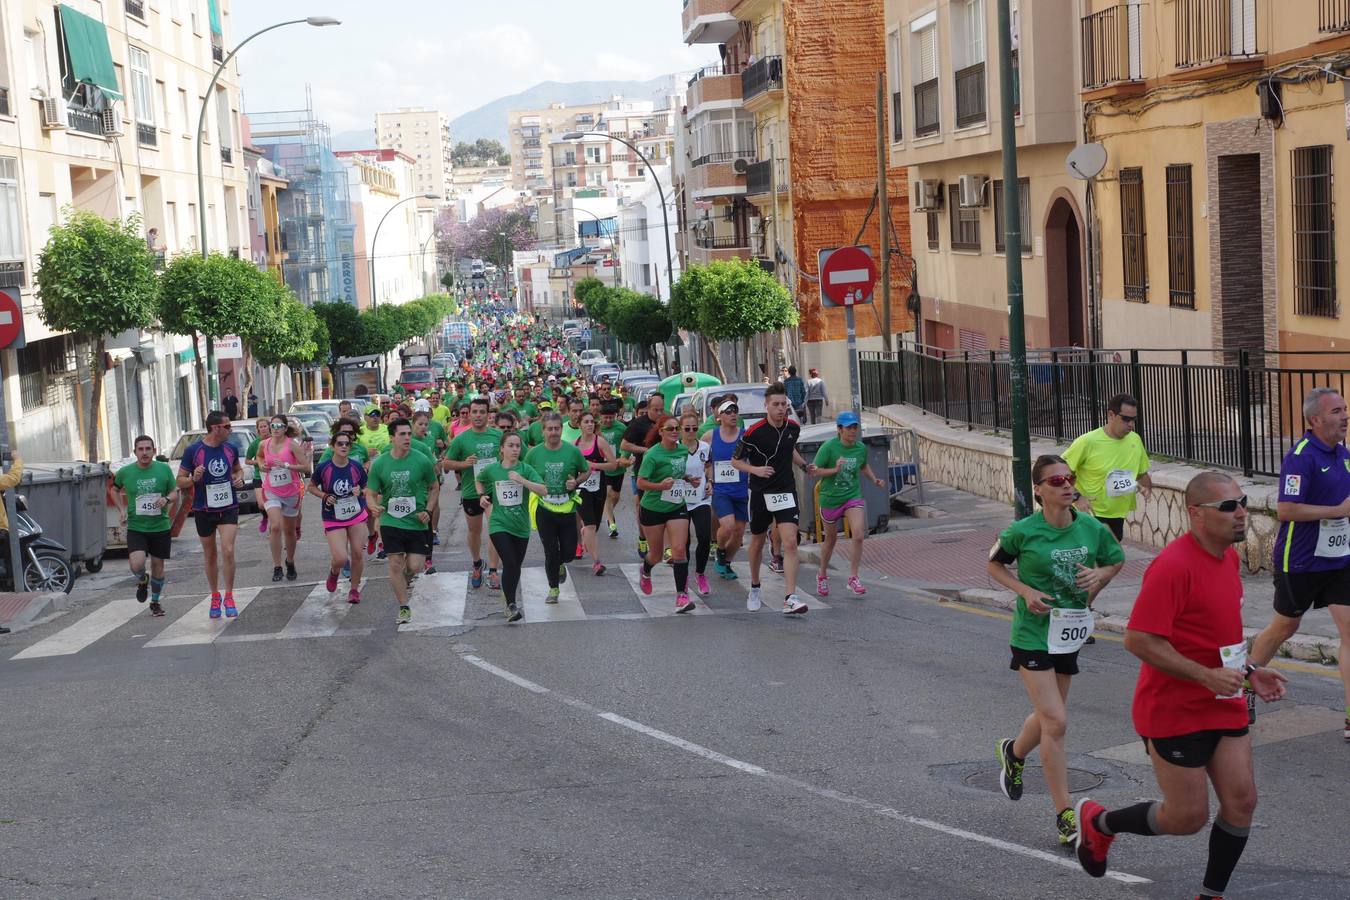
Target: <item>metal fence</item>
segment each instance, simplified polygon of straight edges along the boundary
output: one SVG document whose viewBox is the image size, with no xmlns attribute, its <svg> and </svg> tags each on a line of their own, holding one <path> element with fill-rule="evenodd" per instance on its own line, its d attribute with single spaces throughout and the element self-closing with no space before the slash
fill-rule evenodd
<svg viewBox="0 0 1350 900">
<path fill-rule="evenodd" d="M 1140 400 L 1137 430 L 1150 453 L 1200 465 L 1239 470 L 1246 474 L 1277 475 L 1284 452 L 1304 429 L 1302 403 L 1308 389 L 1329 385 L 1344 394 L 1350 387 L 1350 369 L 1268 364 L 1282 354 L 1272 351 L 1174 351 L 1066 349 L 1028 351 L 1028 414 L 1031 434 L 1063 444 L 1104 423 L 1106 406 L 1113 395 L 1127 393 Z M 919 348 L 890 353 L 864 352 L 859 354 L 862 403 L 868 409 L 904 403 L 952 422 L 999 431 L 1011 429 L 1011 365 L 1006 351 L 956 351 Z M 1316 359 L 1321 353 L 1288 354 L 1294 360 Z M 1344 361 L 1347 354 L 1325 354 Z"/>
</svg>

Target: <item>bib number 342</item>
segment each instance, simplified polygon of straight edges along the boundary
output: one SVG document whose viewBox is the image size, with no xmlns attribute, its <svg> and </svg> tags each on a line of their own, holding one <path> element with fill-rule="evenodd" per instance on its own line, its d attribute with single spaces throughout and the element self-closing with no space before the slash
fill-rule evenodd
<svg viewBox="0 0 1350 900">
<path fill-rule="evenodd" d="M 1052 608 L 1050 612 L 1050 621 L 1047 642 L 1048 652 L 1052 654 L 1063 654 L 1077 652 L 1093 632 L 1094 622 L 1093 612 L 1089 609 L 1070 609 Z"/>
</svg>

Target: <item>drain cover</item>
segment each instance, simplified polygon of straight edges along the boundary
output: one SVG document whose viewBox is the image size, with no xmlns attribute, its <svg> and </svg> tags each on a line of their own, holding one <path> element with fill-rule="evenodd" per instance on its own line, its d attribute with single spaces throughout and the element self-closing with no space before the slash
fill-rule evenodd
<svg viewBox="0 0 1350 900">
<path fill-rule="evenodd" d="M 1104 783 L 1106 775 L 1071 767 L 1067 770 L 1069 792 L 1078 793 L 1094 790 Z M 981 768 L 968 774 L 962 779 L 962 783 L 968 787 L 998 793 L 1002 793 L 999 785 L 999 768 Z M 1026 765 L 1023 774 L 1023 785 L 1025 794 L 1045 795 L 1049 792 L 1040 766 Z"/>
</svg>

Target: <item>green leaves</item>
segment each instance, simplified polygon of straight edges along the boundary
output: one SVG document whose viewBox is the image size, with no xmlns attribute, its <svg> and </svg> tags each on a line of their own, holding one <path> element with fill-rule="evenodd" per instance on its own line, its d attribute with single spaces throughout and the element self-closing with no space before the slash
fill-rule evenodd
<svg viewBox="0 0 1350 900">
<path fill-rule="evenodd" d="M 357 309 L 346 301 L 338 301 L 317 303 L 311 308 L 324 327 L 326 340 L 320 342 L 320 349 L 327 354 L 329 363 L 333 364 L 341 357 L 361 355 L 361 326 Z"/>
<path fill-rule="evenodd" d="M 250 261 L 214 253 L 205 258 L 195 255 L 180 256 L 173 260 L 160 278 L 160 321 L 167 332 L 184 335 L 203 334 L 211 336 L 236 334 L 251 345 L 256 337 L 266 338 L 283 326 L 280 309 L 283 300 L 294 295 L 271 274 L 262 272 Z"/>
<path fill-rule="evenodd" d="M 133 216 L 122 222 L 106 220 L 89 211 L 67 210 L 66 223 L 52 227 L 48 241 L 39 255 L 35 277 L 42 321 L 53 330 L 77 332 L 96 338 L 150 326 L 155 319 L 157 286 L 153 258 L 139 232 L 139 217 Z"/>
<path fill-rule="evenodd" d="M 339 355 L 377 355 L 391 352 L 404 342 L 427 336 L 447 317 L 455 314 L 456 308 L 453 299 L 447 294 L 434 294 L 406 304 L 381 306 L 363 311 L 357 318 L 357 338 L 354 342 L 356 353 L 344 346 Z"/>
<path fill-rule="evenodd" d="M 647 347 L 664 342 L 669 338 L 672 330 L 669 312 L 661 302 L 651 295 L 641 294 L 626 288 L 602 288 L 601 291 L 593 291 L 591 297 L 602 295 L 605 314 L 603 321 L 607 328 L 620 340 L 626 343 Z"/>
<path fill-rule="evenodd" d="M 672 291 L 671 315 L 678 327 L 697 332 L 712 340 L 743 340 L 758 334 L 795 326 L 798 321 L 798 311 L 789 291 L 754 262 L 741 260 L 715 261 L 707 266 L 693 266 L 683 273 Z"/>
</svg>

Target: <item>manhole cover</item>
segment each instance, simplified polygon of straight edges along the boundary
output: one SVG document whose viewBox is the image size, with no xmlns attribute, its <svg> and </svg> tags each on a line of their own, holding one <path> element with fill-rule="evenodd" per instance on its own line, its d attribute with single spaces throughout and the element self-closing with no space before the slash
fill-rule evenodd
<svg viewBox="0 0 1350 900">
<path fill-rule="evenodd" d="M 1105 782 L 1105 775 L 1071 767 L 1067 770 L 1068 776 L 1068 785 L 1070 793 L 1079 793 L 1094 790 Z M 969 787 L 1001 794 L 998 768 L 979 769 L 967 775 L 962 780 L 963 784 Z M 1049 793 L 1040 766 L 1026 765 L 1023 774 L 1023 785 L 1025 794 L 1045 795 Z"/>
</svg>

